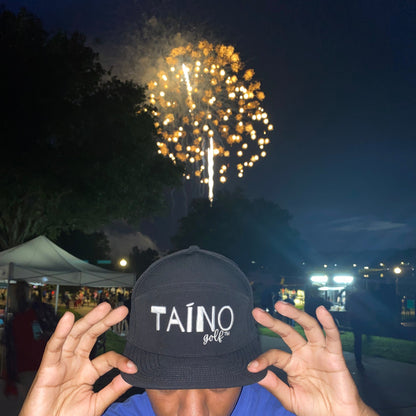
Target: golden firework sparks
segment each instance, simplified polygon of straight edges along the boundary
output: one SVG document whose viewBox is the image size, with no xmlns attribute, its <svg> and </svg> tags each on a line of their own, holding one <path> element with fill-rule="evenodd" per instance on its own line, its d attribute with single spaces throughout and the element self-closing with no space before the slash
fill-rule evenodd
<svg viewBox="0 0 416 416">
<path fill-rule="evenodd" d="M 158 109 L 154 113 L 157 119 L 155 125 L 162 138 L 158 141 L 159 153 L 169 157 L 174 161 L 178 160 L 186 164 L 186 178 L 193 176 L 209 186 L 209 197 L 212 202 L 215 176 L 222 183 L 226 182 L 231 155 L 237 156 L 236 170 L 238 177 L 242 177 L 246 168 L 251 167 L 261 158 L 266 156 L 265 146 L 270 142 L 268 135 L 273 128 L 268 116 L 261 104 L 266 95 L 260 90 L 260 82 L 253 79 L 255 74 L 253 69 L 244 70 L 239 55 L 232 46 L 214 45 L 205 40 L 198 43 L 172 49 L 164 61 L 164 67 L 159 69 L 156 78 L 148 83 L 150 103 Z M 223 159 L 214 166 L 214 160 Z"/>
</svg>

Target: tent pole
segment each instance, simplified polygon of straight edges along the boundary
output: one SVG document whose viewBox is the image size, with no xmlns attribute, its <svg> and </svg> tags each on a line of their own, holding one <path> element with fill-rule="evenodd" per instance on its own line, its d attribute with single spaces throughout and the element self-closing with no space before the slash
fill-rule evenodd
<svg viewBox="0 0 416 416">
<path fill-rule="evenodd" d="M 59 293 L 60 285 L 58 284 L 56 285 L 55 302 L 55 312 L 57 315 L 58 305 Z"/>
<path fill-rule="evenodd" d="M 7 287 L 6 300 L 4 321 L 6 325 L 8 321 L 9 307 L 9 297 L 10 287 L 10 283 L 13 278 L 14 270 L 14 264 L 15 263 L 11 262 L 9 264 L 8 276 Z"/>
</svg>

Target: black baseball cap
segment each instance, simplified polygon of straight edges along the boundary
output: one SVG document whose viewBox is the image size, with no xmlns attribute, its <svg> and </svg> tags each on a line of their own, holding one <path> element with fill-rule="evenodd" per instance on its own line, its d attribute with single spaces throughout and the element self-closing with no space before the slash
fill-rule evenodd
<svg viewBox="0 0 416 416">
<path fill-rule="evenodd" d="M 254 320 L 251 314 L 253 307 L 253 299 L 251 287 L 245 275 L 233 261 L 219 254 L 192 246 L 188 249 L 179 251 L 160 259 L 151 265 L 137 281 L 132 294 L 130 326 L 124 354 L 136 364 L 138 372 L 134 374 L 121 373 L 124 380 L 134 386 L 151 389 L 190 389 L 238 387 L 259 382 L 265 375 L 267 370 L 257 373 L 252 373 L 247 370 L 247 364 L 261 354 L 259 339 Z"/>
</svg>

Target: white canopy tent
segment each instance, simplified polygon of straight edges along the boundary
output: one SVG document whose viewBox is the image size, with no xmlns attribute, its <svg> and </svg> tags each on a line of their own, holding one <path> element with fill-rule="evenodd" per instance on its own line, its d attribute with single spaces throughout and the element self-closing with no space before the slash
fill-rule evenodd
<svg viewBox="0 0 416 416">
<path fill-rule="evenodd" d="M 44 236 L 40 236 L 15 247 L 0 252 L 0 282 L 9 282 L 15 280 L 24 280 L 32 284 L 52 284 L 57 285 L 56 298 L 56 307 L 58 298 L 60 285 L 69 286 L 110 287 L 134 287 L 135 277 L 133 273 L 119 272 L 110 271 L 88 263 L 72 255 L 55 244 Z"/>
</svg>

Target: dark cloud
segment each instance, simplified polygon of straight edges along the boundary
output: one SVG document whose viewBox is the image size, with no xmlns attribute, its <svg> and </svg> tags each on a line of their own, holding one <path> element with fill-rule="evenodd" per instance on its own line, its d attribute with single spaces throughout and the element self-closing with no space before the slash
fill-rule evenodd
<svg viewBox="0 0 416 416">
<path fill-rule="evenodd" d="M 368 218 L 354 217 L 350 218 L 333 221 L 328 224 L 329 229 L 336 232 L 354 232 L 363 231 L 374 232 L 383 231 L 398 230 L 403 231 L 405 228 L 406 232 L 409 228 L 407 224 L 390 221 L 383 220 L 379 220 Z"/>
</svg>

